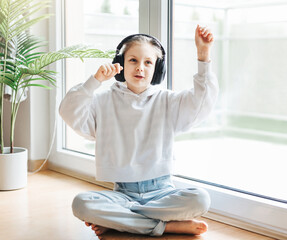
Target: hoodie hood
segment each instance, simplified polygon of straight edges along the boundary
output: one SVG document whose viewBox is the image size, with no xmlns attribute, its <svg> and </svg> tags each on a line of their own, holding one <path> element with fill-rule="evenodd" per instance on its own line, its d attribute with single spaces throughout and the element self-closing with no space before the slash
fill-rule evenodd
<svg viewBox="0 0 287 240">
<path fill-rule="evenodd" d="M 124 82 L 120 82 L 116 81 L 111 87 L 112 90 L 115 91 L 122 92 L 120 93 L 131 95 L 138 98 L 145 98 L 154 94 L 160 91 L 160 87 L 158 86 L 150 85 L 146 90 L 139 94 L 137 94 L 131 91 Z"/>
</svg>

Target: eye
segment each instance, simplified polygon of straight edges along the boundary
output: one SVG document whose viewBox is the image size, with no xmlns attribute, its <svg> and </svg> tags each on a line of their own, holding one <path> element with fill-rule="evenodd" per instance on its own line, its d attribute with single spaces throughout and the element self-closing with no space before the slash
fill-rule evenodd
<svg viewBox="0 0 287 240">
<path fill-rule="evenodd" d="M 128 61 L 132 62 L 136 62 L 137 60 L 134 58 L 132 58 Z"/>
<path fill-rule="evenodd" d="M 152 64 L 152 62 L 148 60 L 146 62 L 147 65 Z"/>
</svg>

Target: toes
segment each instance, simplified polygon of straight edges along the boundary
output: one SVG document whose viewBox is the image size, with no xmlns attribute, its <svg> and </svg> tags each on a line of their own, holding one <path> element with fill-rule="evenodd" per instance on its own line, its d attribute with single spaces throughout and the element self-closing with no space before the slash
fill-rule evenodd
<svg viewBox="0 0 287 240">
<path fill-rule="evenodd" d="M 98 237 L 99 239 L 99 236 L 106 232 L 108 229 L 104 227 L 98 225 L 87 223 L 86 224 L 87 226 L 91 226 L 91 228 L 95 233 Z"/>
<path fill-rule="evenodd" d="M 102 231 L 98 229 L 93 231 L 97 234 L 95 235 L 101 235 L 102 233 Z"/>
<path fill-rule="evenodd" d="M 89 227 L 90 225 L 91 227 L 91 223 L 85 222 L 85 225 Z"/>
<path fill-rule="evenodd" d="M 95 231 L 99 229 L 98 226 L 94 225 L 92 225 L 91 229 Z"/>
<path fill-rule="evenodd" d="M 94 229 L 98 229 L 98 225 L 92 224 L 91 223 L 91 227 L 94 231 Z"/>
<path fill-rule="evenodd" d="M 204 222 L 199 222 L 197 228 L 197 229 L 198 234 L 201 234 L 207 231 L 208 227 L 208 225 Z"/>
<path fill-rule="evenodd" d="M 96 225 L 93 227 L 92 228 L 92 229 L 95 233 L 97 236 L 102 235 L 104 232 L 104 230 L 100 227 Z"/>
<path fill-rule="evenodd" d="M 208 227 L 207 223 L 203 222 L 200 222 L 200 228 L 204 230 L 207 230 L 208 228 Z"/>
<path fill-rule="evenodd" d="M 199 235 L 206 232 L 208 228 L 208 226 L 205 222 L 196 220 L 191 220 L 190 225 L 191 223 L 190 228 L 190 230 L 192 234 Z"/>
</svg>

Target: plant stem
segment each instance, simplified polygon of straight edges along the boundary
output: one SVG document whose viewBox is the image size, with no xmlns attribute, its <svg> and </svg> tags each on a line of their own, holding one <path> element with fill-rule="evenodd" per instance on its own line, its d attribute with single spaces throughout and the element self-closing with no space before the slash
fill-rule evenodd
<svg viewBox="0 0 287 240">
<path fill-rule="evenodd" d="M 0 144 L 1 144 L 0 148 L 0 152 L 1 154 L 4 153 L 4 137 L 3 128 L 4 122 L 3 123 L 4 112 L 3 114 L 4 108 L 4 98 L 3 100 L 4 95 L 4 91 L 5 87 L 4 83 L 1 83 L 0 86 Z M 4 64 L 3 73 L 7 72 L 6 71 L 6 61 L 8 53 L 8 43 L 9 42 L 5 41 L 4 59 Z"/>
<path fill-rule="evenodd" d="M 12 99 L 11 112 L 11 121 L 10 138 L 10 153 L 13 153 L 14 143 L 14 142 L 15 124 L 17 116 L 17 115 L 21 101 L 22 97 L 24 94 L 28 84 L 27 82 L 22 89 L 22 91 L 20 96 L 17 100 L 18 89 L 19 91 L 20 80 L 17 84 L 16 90 L 13 91 Z M 22 76 L 24 75 L 21 75 L 20 79 L 22 79 Z M 31 76 L 30 79 L 32 78 Z"/>
<path fill-rule="evenodd" d="M 0 133 L 1 137 L 0 135 L 1 140 L 0 141 L 1 141 L 0 152 L 2 154 L 4 150 L 4 143 L 3 126 L 3 103 L 4 89 L 4 85 L 2 82 L 0 85 Z"/>
<path fill-rule="evenodd" d="M 14 129 L 15 123 L 15 117 L 11 112 L 11 122 L 10 137 L 10 153 L 13 153 L 14 151 L 14 131 L 15 127 Z"/>
<path fill-rule="evenodd" d="M 16 97 L 14 96 L 17 96 L 17 89 L 16 91 L 12 91 L 11 100 L 12 98 L 11 105 L 11 110 L 10 127 L 10 153 L 13 153 L 14 151 L 14 137 L 15 121 L 15 117 L 16 117 L 14 113 L 15 105 L 16 105 L 15 100 Z"/>
</svg>

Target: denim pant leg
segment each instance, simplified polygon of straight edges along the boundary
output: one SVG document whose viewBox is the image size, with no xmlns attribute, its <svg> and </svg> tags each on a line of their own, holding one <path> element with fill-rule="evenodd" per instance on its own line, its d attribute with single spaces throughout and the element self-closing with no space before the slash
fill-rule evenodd
<svg viewBox="0 0 287 240">
<path fill-rule="evenodd" d="M 133 204 L 133 199 L 122 193 L 114 191 L 90 191 L 92 192 L 81 193 L 77 195 L 74 199 L 72 206 L 73 212 L 75 216 L 81 220 L 102 226 L 120 231 L 158 236 L 162 235 L 165 228 L 165 223 L 162 221 L 145 217 L 145 216 L 131 211 L 130 208 Z"/>
<path fill-rule="evenodd" d="M 191 188 L 189 189 L 167 189 L 155 191 L 150 193 L 146 193 L 144 197 L 149 200 L 144 204 L 135 203 L 131 208 L 132 211 L 146 216 L 155 219 L 159 219 L 166 222 L 171 221 L 177 221 L 190 220 L 202 215 L 207 212 L 210 206 L 210 198 L 208 193 L 204 189 L 196 188 Z M 151 193 L 155 196 L 150 196 Z"/>
<path fill-rule="evenodd" d="M 210 198 L 208 193 L 204 189 L 196 188 L 180 189 L 176 189 L 173 184 L 170 176 L 164 176 L 162 177 L 137 183 L 139 190 L 140 194 L 140 198 L 132 205 L 131 209 L 132 211 L 146 216 L 150 218 L 157 219 L 167 222 L 172 220 L 177 221 L 190 220 L 202 215 L 207 212 L 210 206 Z"/>
</svg>

